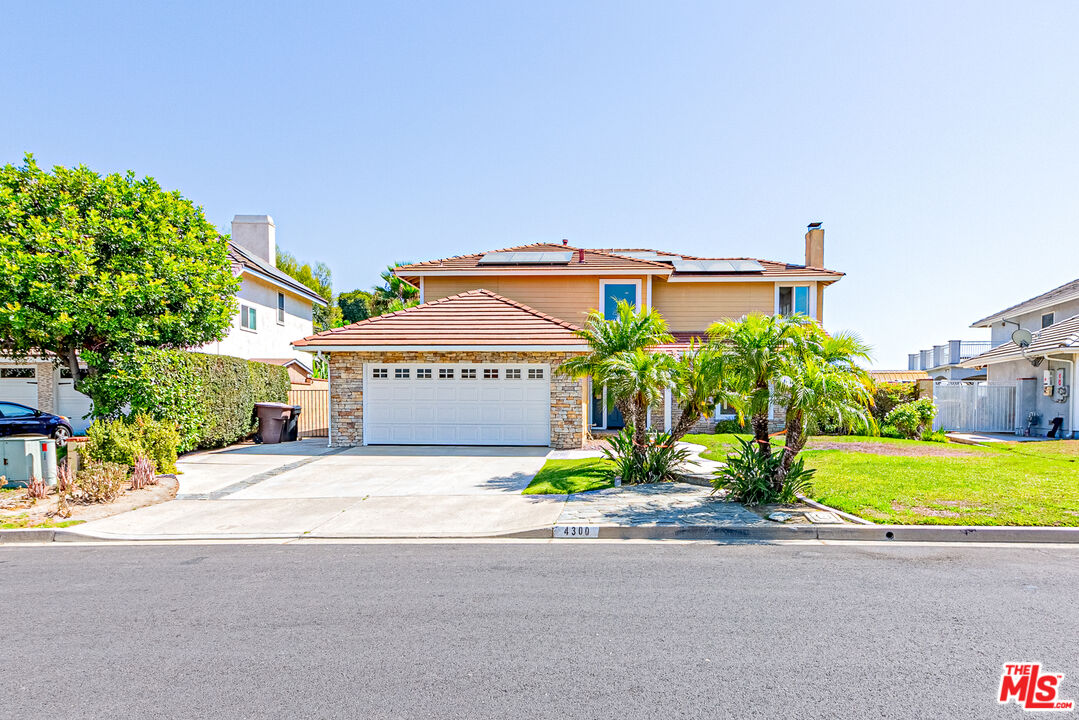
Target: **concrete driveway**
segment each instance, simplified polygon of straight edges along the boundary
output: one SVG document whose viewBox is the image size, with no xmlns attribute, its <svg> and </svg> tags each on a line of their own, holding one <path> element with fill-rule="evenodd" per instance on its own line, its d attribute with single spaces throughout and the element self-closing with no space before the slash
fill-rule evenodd
<svg viewBox="0 0 1079 720">
<path fill-rule="evenodd" d="M 553 526 L 565 502 L 565 496 L 524 496 L 520 494 L 547 459 L 548 448 L 387 446 L 329 449 L 321 439 L 270 446 L 240 446 L 186 456 L 179 463 L 180 490 L 176 500 L 78 526 L 79 532 L 105 538 L 389 537 L 440 537 L 496 535 Z"/>
</svg>

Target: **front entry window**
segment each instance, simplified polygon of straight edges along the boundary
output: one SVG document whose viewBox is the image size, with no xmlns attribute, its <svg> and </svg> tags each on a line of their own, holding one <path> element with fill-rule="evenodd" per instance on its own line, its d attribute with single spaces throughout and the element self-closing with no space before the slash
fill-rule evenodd
<svg viewBox="0 0 1079 720">
<path fill-rule="evenodd" d="M 625 301 L 635 308 L 638 306 L 638 285 L 634 283 L 623 283 L 605 282 L 603 286 L 603 311 L 605 320 L 611 320 L 617 318 L 617 302 Z"/>
</svg>

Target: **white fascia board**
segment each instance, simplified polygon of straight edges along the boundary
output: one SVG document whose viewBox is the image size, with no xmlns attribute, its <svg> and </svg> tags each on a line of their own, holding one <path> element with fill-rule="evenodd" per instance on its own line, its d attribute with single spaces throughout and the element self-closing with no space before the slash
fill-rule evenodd
<svg viewBox="0 0 1079 720">
<path fill-rule="evenodd" d="M 802 283 L 836 281 L 843 276 L 820 275 L 802 276 L 763 276 L 741 277 L 733 276 L 711 277 L 696 277 L 688 278 L 675 275 L 667 279 L 668 283 L 683 282 L 687 283 L 764 282 L 781 284 L 790 283 Z"/>
<path fill-rule="evenodd" d="M 316 300 L 317 296 L 312 290 L 310 294 L 300 291 L 296 288 L 288 284 L 282 282 L 278 279 L 254 269 L 244 266 L 241 274 L 249 274 L 282 289 L 302 298 L 315 304 L 325 307 L 328 303 L 320 298 Z"/>
<path fill-rule="evenodd" d="M 996 314 L 970 326 L 972 328 L 988 328 L 1000 321 L 1007 319 L 1009 316 L 1014 317 L 1050 308 L 1079 298 L 1079 293 L 1074 294 L 1058 298 L 1025 308 L 1016 308 L 1013 310 Z"/>
<path fill-rule="evenodd" d="M 489 270 L 460 270 L 446 271 L 432 270 L 395 272 L 398 276 L 421 277 L 429 277 L 442 276 L 446 277 L 481 276 L 505 277 L 543 275 L 564 276 L 628 276 L 651 275 L 670 275 L 673 270 L 662 268 L 645 268 L 630 270 L 609 270 L 593 268 L 587 268 L 580 271 L 566 270 L 527 270 L 508 272 L 493 272 Z"/>
<path fill-rule="evenodd" d="M 450 351 L 473 351 L 477 352 L 494 351 L 527 352 L 535 351 L 540 352 L 588 352 L 588 348 L 580 345 L 492 345 L 488 346 L 466 345 L 393 345 L 371 346 L 301 346 L 291 345 L 293 349 L 302 351 L 331 353 L 336 352 L 391 352 L 402 351 L 406 352 L 419 351 L 429 352 Z"/>
</svg>

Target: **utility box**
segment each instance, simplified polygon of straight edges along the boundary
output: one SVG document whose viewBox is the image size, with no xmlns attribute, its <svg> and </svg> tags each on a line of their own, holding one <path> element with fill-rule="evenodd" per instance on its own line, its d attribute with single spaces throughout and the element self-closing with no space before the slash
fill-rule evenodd
<svg viewBox="0 0 1079 720">
<path fill-rule="evenodd" d="M 0 475 L 6 478 L 6 487 L 23 487 L 32 479 L 43 479 L 49 486 L 55 486 L 57 479 L 56 445 L 54 439 L 38 435 L 17 435 L 0 438 Z"/>
</svg>

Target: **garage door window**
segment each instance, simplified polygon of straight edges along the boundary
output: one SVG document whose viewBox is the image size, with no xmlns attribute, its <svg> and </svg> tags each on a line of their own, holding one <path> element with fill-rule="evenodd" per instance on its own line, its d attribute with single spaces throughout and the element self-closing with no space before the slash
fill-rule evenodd
<svg viewBox="0 0 1079 720">
<path fill-rule="evenodd" d="M 454 379 L 454 369 L 450 368 L 439 368 L 439 379 Z"/>
<path fill-rule="evenodd" d="M 418 368 L 416 374 L 417 379 L 432 379 L 432 370 L 429 368 Z"/>
<path fill-rule="evenodd" d="M 505 379 L 510 380 L 517 380 L 521 379 L 521 369 L 506 369 Z"/>
<path fill-rule="evenodd" d="M 484 368 L 483 373 L 483 379 L 497 379 L 499 375 L 498 369 L 492 368 Z"/>
<path fill-rule="evenodd" d="M 386 379 L 388 376 L 388 372 L 387 368 L 375 368 L 373 371 L 373 377 L 377 379 Z"/>
<path fill-rule="evenodd" d="M 461 379 L 476 379 L 477 375 L 477 371 L 474 369 L 461 369 Z"/>
<path fill-rule="evenodd" d="M 408 368 L 395 368 L 394 372 L 395 374 L 395 379 L 408 379 L 410 375 L 410 372 Z"/>
<path fill-rule="evenodd" d="M 0 378 L 25 379 L 31 379 L 35 378 L 35 370 L 32 368 L 4 368 L 0 370 Z"/>
<path fill-rule="evenodd" d="M 538 369 L 534 368 L 528 370 L 528 379 L 544 379 L 544 373 L 543 369 Z"/>
</svg>

